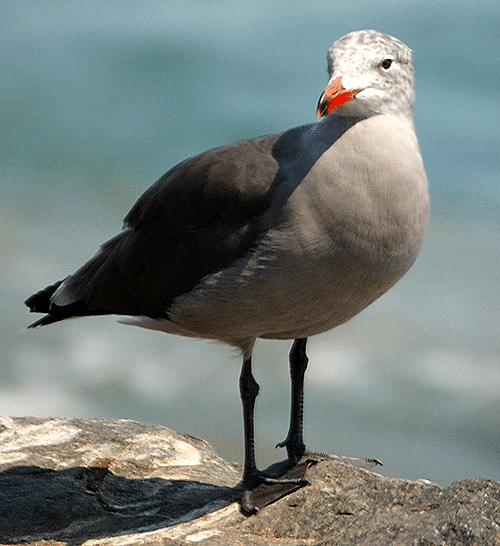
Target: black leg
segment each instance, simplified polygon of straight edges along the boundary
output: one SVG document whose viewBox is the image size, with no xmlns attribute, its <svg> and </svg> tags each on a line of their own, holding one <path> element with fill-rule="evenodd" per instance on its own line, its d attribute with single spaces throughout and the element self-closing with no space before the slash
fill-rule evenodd
<svg viewBox="0 0 500 546">
<path fill-rule="evenodd" d="M 281 478 L 266 474 L 257 468 L 255 458 L 254 415 L 255 400 L 259 391 L 259 386 L 253 376 L 251 369 L 251 355 L 244 358 L 239 381 L 240 393 L 243 409 L 245 453 L 243 474 L 240 486 L 243 490 L 241 500 L 241 510 L 246 515 L 255 514 L 258 510 L 257 505 L 263 506 L 299 488 L 309 484 L 307 480 L 302 477 L 294 478 Z M 253 493 L 258 486 L 263 484 L 269 486 L 277 486 L 274 492 L 271 487 L 267 492 L 256 495 Z"/>
<path fill-rule="evenodd" d="M 244 441 L 245 453 L 243 477 L 243 483 L 248 484 L 258 473 L 255 460 L 254 416 L 254 412 L 255 400 L 259 391 L 259 386 L 252 375 L 251 366 L 251 355 L 244 358 L 241 372 L 239 380 L 240 394 L 242 400 L 244 428 Z"/>
<path fill-rule="evenodd" d="M 290 365 L 291 391 L 291 406 L 289 430 L 286 439 L 275 447 L 286 447 L 288 458 L 291 464 L 296 464 L 300 459 L 304 453 L 306 448 L 303 439 L 303 408 L 304 386 L 304 377 L 308 362 L 308 358 L 306 354 L 306 348 L 307 338 L 301 338 L 294 341 L 289 355 Z"/>
</svg>

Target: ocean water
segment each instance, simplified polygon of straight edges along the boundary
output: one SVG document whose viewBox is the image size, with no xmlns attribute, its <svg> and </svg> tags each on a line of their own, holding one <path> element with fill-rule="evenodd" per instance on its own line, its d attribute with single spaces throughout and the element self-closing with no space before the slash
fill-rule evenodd
<svg viewBox="0 0 500 546">
<path fill-rule="evenodd" d="M 121 228 L 121 220 L 138 196 L 168 168 L 190 155 L 233 140 L 278 131 L 313 120 L 317 98 L 327 81 L 325 55 L 330 43 L 351 30 L 373 27 L 399 37 L 413 48 L 417 80 L 416 126 L 430 182 L 432 210 L 427 241 L 414 267 L 396 287 L 348 324 L 310 340 L 306 392 L 305 437 L 311 449 L 382 459 L 384 474 L 411 478 L 424 477 L 443 484 L 473 475 L 500 479 L 500 149 L 498 76 L 500 61 L 500 5 L 497 1 L 409 2 L 355 0 L 342 4 L 324 1 L 165 1 L 119 2 L 115 0 L 20 2 L 0 2 L 0 109 L 0 304 L 0 415 L 116 417 L 152 421 L 208 439 L 226 459 L 242 461 L 242 419 L 238 392 L 239 356 L 233 349 L 214 343 L 189 340 L 119 325 L 112 317 L 79 319 L 28 332 L 22 330 L 32 319 L 22 301 L 33 292 L 69 274 Z M 256 416 L 258 461 L 262 466 L 284 456 L 272 447 L 286 435 L 289 399 L 287 352 L 291 343 L 265 341 L 255 347 L 255 375 L 261 387 Z"/>
</svg>

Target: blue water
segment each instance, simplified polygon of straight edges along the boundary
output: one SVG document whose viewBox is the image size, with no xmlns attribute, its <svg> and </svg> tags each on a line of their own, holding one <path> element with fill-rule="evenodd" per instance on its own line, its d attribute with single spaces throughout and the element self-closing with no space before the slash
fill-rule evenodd
<svg viewBox="0 0 500 546">
<path fill-rule="evenodd" d="M 399 37 L 413 48 L 417 79 L 416 126 L 431 186 L 432 218 L 425 246 L 413 269 L 395 288 L 349 324 L 311 340 L 306 400 L 306 441 L 312 449 L 382 459 L 386 475 L 429 478 L 444 484 L 463 477 L 480 475 L 500 479 L 500 105 L 498 89 L 500 38 L 500 2 L 473 2 L 315 1 L 136 1 L 38 2 L 0 2 L 0 226 L 0 300 L 2 304 L 0 378 L 0 415 L 126 417 L 157 422 L 209 439 L 225 458 L 242 460 L 241 412 L 238 392 L 239 356 L 231 349 L 217 344 L 177 338 L 118 325 L 111 317 L 74 320 L 32 332 L 21 331 L 32 318 L 21 302 L 34 291 L 72 272 L 121 228 L 121 220 L 140 193 L 172 165 L 190 155 L 236 139 L 278 131 L 313 120 L 316 101 L 327 80 L 325 57 L 328 45 L 348 31 L 372 27 Z M 257 407 L 258 460 L 262 466 L 283 455 L 271 447 L 285 436 L 288 414 L 287 342 L 260 342 L 255 351 L 255 374 L 262 388 Z"/>
</svg>

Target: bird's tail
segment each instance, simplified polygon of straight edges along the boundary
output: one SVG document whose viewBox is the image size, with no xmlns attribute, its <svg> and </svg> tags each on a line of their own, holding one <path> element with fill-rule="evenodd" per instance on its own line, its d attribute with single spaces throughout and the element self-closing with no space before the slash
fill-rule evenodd
<svg viewBox="0 0 500 546">
<path fill-rule="evenodd" d="M 41 313 L 50 313 L 51 297 L 63 281 L 61 280 L 52 285 L 48 286 L 26 299 L 24 303 L 30 310 L 30 312 Z M 56 321 L 57 319 L 50 315 L 44 317 L 29 325 L 28 328 L 34 328 L 42 325 L 49 324 Z"/>
<path fill-rule="evenodd" d="M 68 305 L 60 306 L 52 304 L 52 297 L 56 291 L 64 281 L 64 279 L 52 285 L 48 286 L 26 299 L 24 303 L 30 310 L 30 312 L 41 313 L 46 313 L 46 315 L 26 327 L 30 329 L 60 321 L 68 318 L 87 315 L 89 314 L 88 310 L 84 302 L 80 300 Z"/>
</svg>

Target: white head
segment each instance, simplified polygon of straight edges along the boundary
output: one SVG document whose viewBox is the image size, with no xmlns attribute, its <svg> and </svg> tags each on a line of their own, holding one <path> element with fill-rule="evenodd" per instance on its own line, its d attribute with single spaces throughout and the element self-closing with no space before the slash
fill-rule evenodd
<svg viewBox="0 0 500 546">
<path fill-rule="evenodd" d="M 359 116 L 363 117 L 375 114 L 392 114 L 412 117 L 414 97 L 414 75 L 411 51 L 403 42 L 389 35 L 373 30 L 353 31 L 338 40 L 329 49 L 327 58 L 330 81 L 323 93 L 318 104 L 318 116 L 327 115 L 335 109 L 336 114 L 344 116 Z"/>
</svg>

